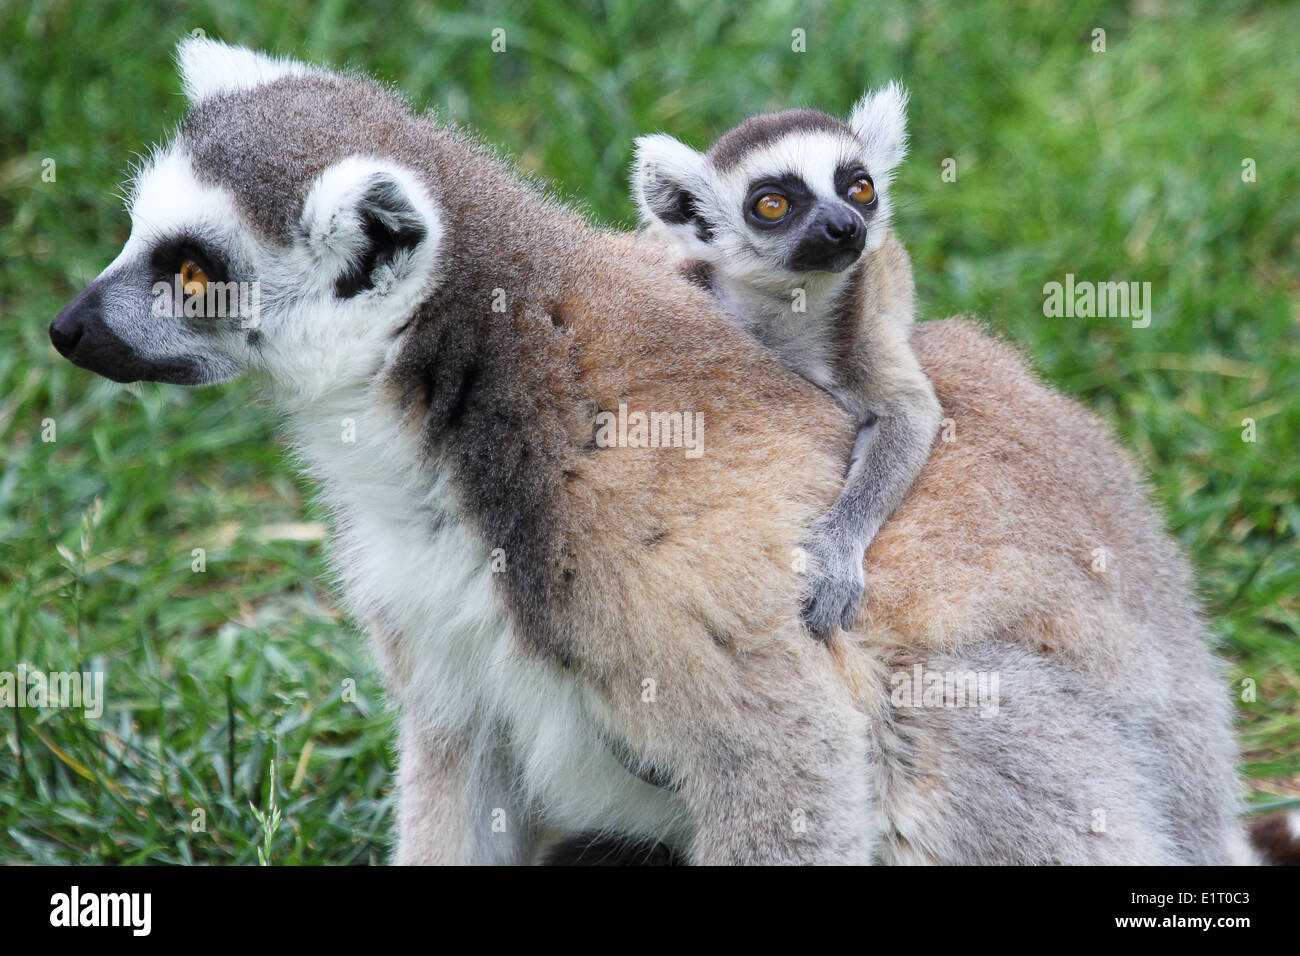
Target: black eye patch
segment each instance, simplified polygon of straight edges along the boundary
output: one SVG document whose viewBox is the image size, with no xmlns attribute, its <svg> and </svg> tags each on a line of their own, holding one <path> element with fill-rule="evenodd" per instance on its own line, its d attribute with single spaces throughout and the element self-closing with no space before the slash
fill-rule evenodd
<svg viewBox="0 0 1300 956">
<path fill-rule="evenodd" d="M 766 192 L 776 192 L 785 196 L 793 203 L 805 202 L 813 197 L 813 193 L 799 176 L 791 173 L 787 173 L 776 176 L 758 178 L 752 182 L 746 196 L 754 200 Z"/>
<path fill-rule="evenodd" d="M 229 274 L 225 262 L 213 252 L 211 246 L 196 237 L 187 235 L 164 240 L 155 247 L 150 256 L 150 267 L 155 277 L 166 281 L 177 274 L 185 260 L 193 260 L 211 280 L 219 282 L 229 281 Z"/>
<path fill-rule="evenodd" d="M 766 229 L 782 228 L 796 222 L 811 207 L 814 195 L 801 178 L 791 173 L 787 173 L 772 177 L 764 177 L 753 180 L 747 192 L 745 202 L 745 217 L 750 224 Z M 768 194 L 780 195 L 790 202 L 790 211 L 780 220 L 772 221 L 764 220 L 754 212 L 754 207 L 758 200 Z"/>
<path fill-rule="evenodd" d="M 847 164 L 837 168 L 833 181 L 836 194 L 843 196 L 852 184 L 860 178 L 870 178 L 866 168 L 859 164 Z"/>
</svg>

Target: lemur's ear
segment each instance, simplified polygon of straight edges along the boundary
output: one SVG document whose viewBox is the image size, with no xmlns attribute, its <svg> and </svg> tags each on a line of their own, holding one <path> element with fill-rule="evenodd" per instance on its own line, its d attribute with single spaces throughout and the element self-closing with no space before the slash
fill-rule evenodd
<svg viewBox="0 0 1300 956">
<path fill-rule="evenodd" d="M 684 238 L 691 237 L 707 243 L 711 238 L 709 226 L 700 216 L 701 199 L 709 195 L 711 188 L 710 166 L 705 156 L 668 135 L 656 134 L 636 139 L 633 179 L 633 192 L 643 220 L 650 224 L 658 223 Z"/>
<path fill-rule="evenodd" d="M 434 261 L 443 231 L 442 222 L 427 191 L 414 174 L 396 165 L 353 156 L 325 169 L 313 186 L 304 205 L 301 228 L 324 277 L 332 282 L 336 296 L 347 299 L 369 290 L 382 295 L 414 274 L 426 273 Z"/>
<path fill-rule="evenodd" d="M 223 93 L 249 89 L 272 82 L 285 76 L 303 75 L 312 71 L 311 67 L 286 58 L 274 57 L 241 47 L 233 46 L 204 37 L 188 36 L 178 43 L 175 55 L 185 94 L 191 105 L 196 105 L 206 98 Z"/>
<path fill-rule="evenodd" d="M 866 146 L 869 172 L 874 175 L 881 175 L 893 170 L 904 159 L 907 149 L 906 108 L 908 100 L 908 92 L 896 82 L 891 82 L 883 88 L 866 94 L 860 99 L 851 112 L 849 125 Z"/>
</svg>

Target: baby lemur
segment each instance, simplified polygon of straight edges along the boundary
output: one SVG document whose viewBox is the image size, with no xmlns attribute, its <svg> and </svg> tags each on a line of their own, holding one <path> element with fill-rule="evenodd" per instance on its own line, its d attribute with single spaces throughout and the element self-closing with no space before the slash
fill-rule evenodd
<svg viewBox="0 0 1300 956">
<path fill-rule="evenodd" d="M 684 273 L 712 291 L 726 312 L 774 351 L 793 371 L 832 394 L 860 426 L 843 489 L 831 509 L 817 522 L 807 543 L 810 583 L 804 611 L 811 632 L 826 639 L 837 624 L 850 630 L 864 589 L 864 551 L 922 471 L 940 422 L 941 407 L 909 344 L 914 317 L 914 289 L 909 258 L 891 229 L 890 180 L 906 151 L 906 92 L 894 83 L 861 99 L 846 122 L 817 110 L 792 110 L 751 117 L 700 153 L 665 134 L 638 138 L 633 190 L 647 225 L 682 253 Z"/>
</svg>

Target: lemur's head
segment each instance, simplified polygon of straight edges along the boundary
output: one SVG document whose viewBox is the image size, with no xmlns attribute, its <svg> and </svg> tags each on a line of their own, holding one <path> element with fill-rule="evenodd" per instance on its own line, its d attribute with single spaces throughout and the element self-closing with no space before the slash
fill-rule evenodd
<svg viewBox="0 0 1300 956">
<path fill-rule="evenodd" d="M 59 314 L 50 327 L 50 338 L 60 353 L 78 365 L 117 381 L 148 380 L 195 385 L 225 380 L 255 366 L 307 396 L 372 375 L 412 313 L 436 284 L 444 226 L 419 143 L 428 143 L 429 121 L 411 114 L 398 97 L 366 79 L 336 74 L 207 40 L 186 40 L 177 53 L 189 109 L 174 137 L 139 168 L 129 189 L 130 237 L 118 257 Z"/>
<path fill-rule="evenodd" d="M 686 252 L 736 280 L 778 289 L 812 272 L 839 273 L 884 243 L 890 219 L 889 183 L 906 150 L 906 91 L 893 83 L 860 99 L 846 122 L 816 110 L 793 110 L 752 117 L 723 136 L 703 154 L 664 134 L 638 138 L 633 189 L 645 222 L 681 245 Z"/>
</svg>

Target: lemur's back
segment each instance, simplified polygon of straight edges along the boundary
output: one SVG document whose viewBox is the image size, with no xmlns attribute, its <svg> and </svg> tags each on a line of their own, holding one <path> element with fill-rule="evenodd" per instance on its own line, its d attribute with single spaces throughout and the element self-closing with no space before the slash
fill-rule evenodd
<svg viewBox="0 0 1300 956">
<path fill-rule="evenodd" d="M 1238 800 L 1230 701 L 1194 600 L 1187 563 L 1165 531 L 1140 479 L 1105 427 L 1074 401 L 1043 385 L 1017 352 L 967 321 L 948 320 L 918 324 L 912 340 L 949 419 L 918 484 L 867 553 L 873 583 L 860 619 L 859 647 L 882 658 L 889 674 L 998 674 L 997 715 L 979 707 L 891 706 L 882 722 L 881 754 L 886 796 L 897 829 L 883 856 L 897 862 L 1244 862 L 1252 858 L 1234 813 Z"/>
</svg>

